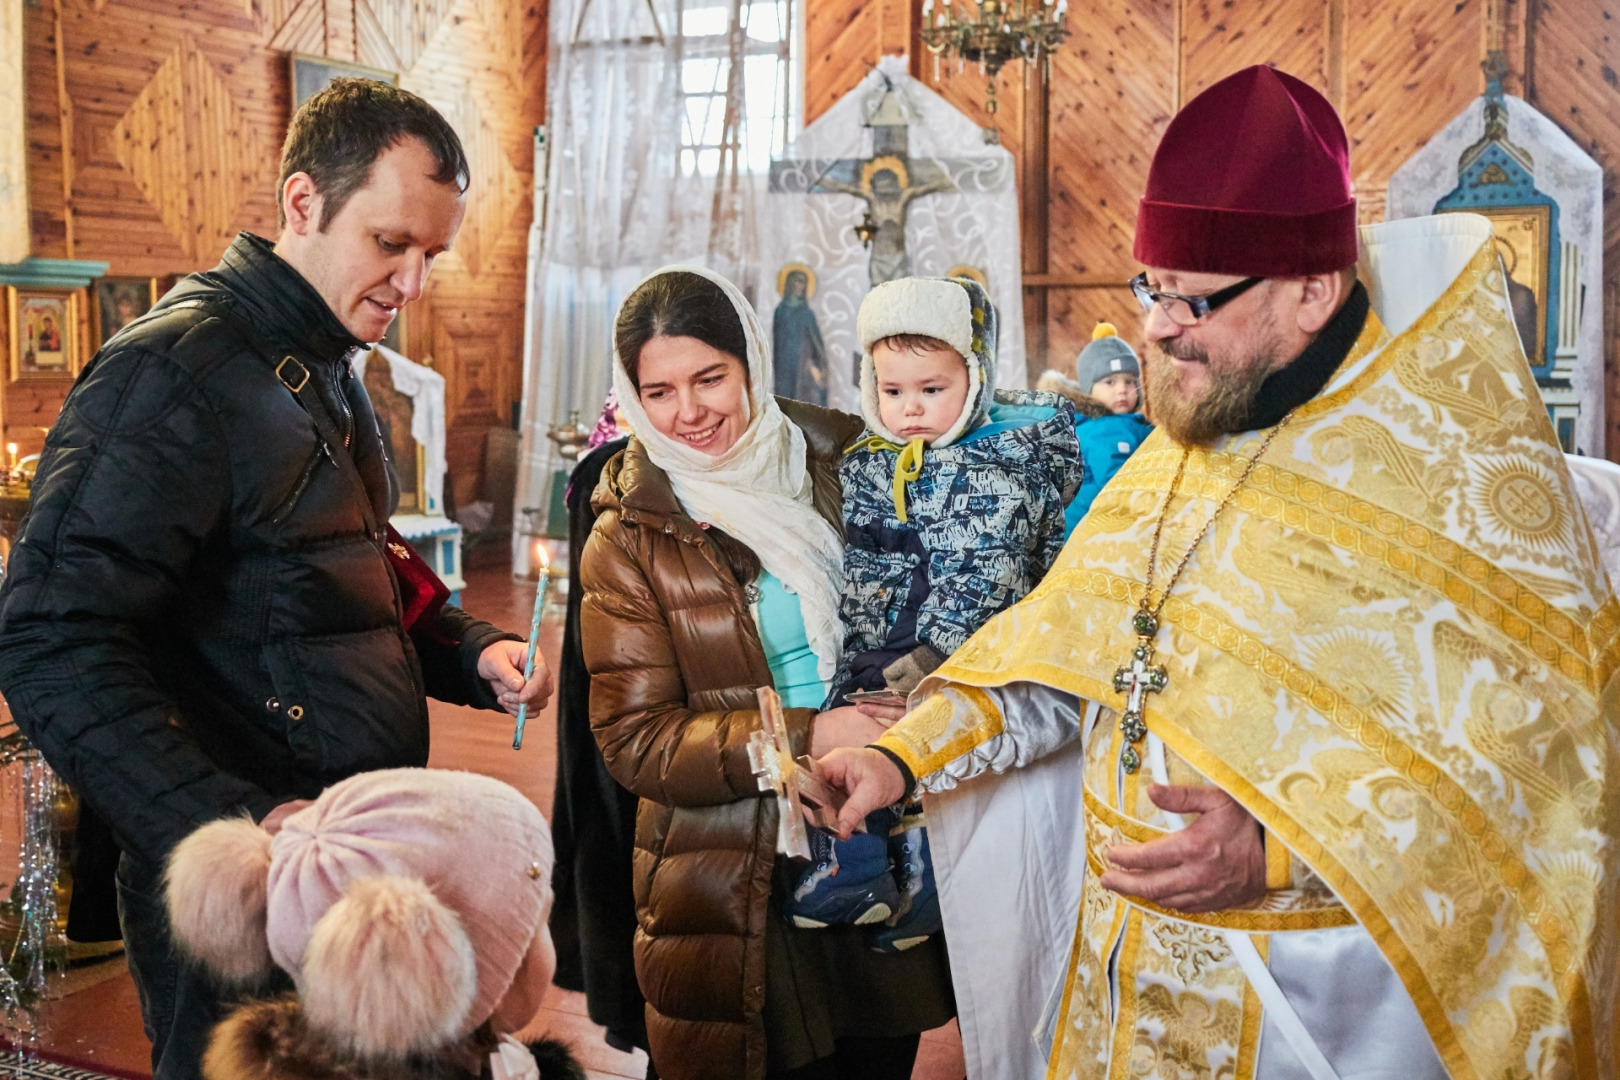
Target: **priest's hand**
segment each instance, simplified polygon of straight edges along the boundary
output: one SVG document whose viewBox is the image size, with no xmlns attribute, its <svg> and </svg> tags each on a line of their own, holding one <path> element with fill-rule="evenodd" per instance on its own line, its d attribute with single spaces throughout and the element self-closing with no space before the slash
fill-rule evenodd
<svg viewBox="0 0 1620 1080">
<path fill-rule="evenodd" d="M 515 717 L 522 704 L 527 704 L 530 714 L 538 713 L 547 703 L 554 689 L 552 675 L 544 658 L 537 649 L 533 676 L 525 683 L 523 671 L 527 655 L 527 643 L 508 639 L 495 642 L 483 650 L 477 664 L 477 675 L 488 682 L 501 708 Z"/>
<path fill-rule="evenodd" d="M 883 752 L 868 747 L 834 750 L 818 761 L 824 780 L 847 793 L 847 799 L 840 811 L 837 831 L 840 839 L 847 839 L 862 824 L 869 813 L 897 803 L 905 796 L 906 780 L 894 762 Z"/>
<path fill-rule="evenodd" d="M 1165 908 L 1190 913 L 1210 912 L 1251 906 L 1262 898 L 1266 890 L 1266 858 L 1259 824 L 1236 800 L 1216 786 L 1171 786 L 1152 784 L 1148 796 L 1160 809 L 1177 814 L 1199 814 L 1198 818 L 1184 829 L 1145 843 L 1114 846 L 1107 851 L 1106 860 L 1112 866 L 1098 881 L 1103 887 L 1120 894 L 1145 899 Z"/>
</svg>

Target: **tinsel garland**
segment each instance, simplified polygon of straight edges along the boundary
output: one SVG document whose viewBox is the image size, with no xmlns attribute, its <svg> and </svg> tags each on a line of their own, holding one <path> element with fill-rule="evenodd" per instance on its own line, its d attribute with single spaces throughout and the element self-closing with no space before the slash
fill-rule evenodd
<svg viewBox="0 0 1620 1080">
<path fill-rule="evenodd" d="M 65 971 L 66 951 L 58 934 L 57 884 L 60 877 L 57 802 L 68 790 L 18 728 L 4 699 L 0 697 L 0 790 L 11 803 L 12 819 L 22 823 L 18 874 L 1 906 L 15 930 L 15 938 L 7 942 L 0 936 L 0 1005 L 4 1026 L 30 1044 L 39 1038 L 39 1007 L 45 999 L 49 975 Z M 0 583 L 5 579 L 8 561 L 0 558 Z M 15 1052 L 25 1058 L 31 1053 L 20 1046 Z M 8 485 L 16 480 L 14 473 L 5 475 Z"/>
<path fill-rule="evenodd" d="M 57 819 L 57 805 L 64 786 L 38 753 L 13 727 L 0 736 L 0 780 L 16 820 L 22 821 L 18 874 L 2 907 L 17 935 L 12 940 L 0 940 L 4 953 L 0 971 L 0 1004 L 6 1027 L 30 1039 L 38 1036 L 38 1007 L 44 999 L 50 974 L 62 970 L 64 955 L 58 935 L 57 883 L 60 872 Z M 9 717 L 0 701 L 0 728 L 9 728 Z"/>
</svg>

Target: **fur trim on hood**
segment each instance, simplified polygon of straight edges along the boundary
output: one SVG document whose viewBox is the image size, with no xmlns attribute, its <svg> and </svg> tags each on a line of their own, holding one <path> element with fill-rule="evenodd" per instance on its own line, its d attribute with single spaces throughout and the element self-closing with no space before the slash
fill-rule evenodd
<svg viewBox="0 0 1620 1080">
<path fill-rule="evenodd" d="M 1041 374 L 1037 380 L 1035 390 L 1042 392 L 1048 392 L 1058 394 L 1073 403 L 1077 413 L 1086 418 L 1098 418 L 1112 414 L 1110 410 L 1100 402 L 1089 396 L 1077 381 L 1054 369 L 1048 369 Z"/>
<path fill-rule="evenodd" d="M 986 291 L 977 282 L 966 278 L 904 278 L 877 285 L 865 298 L 858 313 L 857 328 L 863 351 L 860 381 L 862 413 L 871 431 L 894 443 L 905 443 L 882 423 L 879 413 L 875 368 L 871 349 L 874 343 L 897 334 L 923 335 L 941 340 L 963 356 L 969 375 L 969 391 L 961 415 L 945 433 L 929 445 L 942 450 L 985 421 L 997 379 L 997 315 Z"/>
<path fill-rule="evenodd" d="M 442 1055 L 427 1055 L 404 1059 L 363 1061 L 346 1052 L 311 1028 L 299 999 L 290 995 L 276 999 L 254 1002 L 238 1007 L 215 1027 L 202 1063 L 204 1080 L 473 1080 L 476 1075 Z M 585 1073 L 566 1045 L 546 1038 L 528 1046 L 536 1061 L 541 1080 L 585 1080 Z M 473 1057 L 484 1057 L 493 1051 L 494 1039 L 476 1034 L 468 1045 Z"/>
</svg>

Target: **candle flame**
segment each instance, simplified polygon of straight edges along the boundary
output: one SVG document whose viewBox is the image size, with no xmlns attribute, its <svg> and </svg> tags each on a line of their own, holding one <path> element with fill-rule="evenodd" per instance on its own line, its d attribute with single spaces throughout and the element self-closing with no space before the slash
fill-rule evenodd
<svg viewBox="0 0 1620 1080">
<path fill-rule="evenodd" d="M 534 547 L 534 566 L 537 572 L 543 573 L 549 571 L 549 554 L 542 541 L 536 541 Z"/>
</svg>

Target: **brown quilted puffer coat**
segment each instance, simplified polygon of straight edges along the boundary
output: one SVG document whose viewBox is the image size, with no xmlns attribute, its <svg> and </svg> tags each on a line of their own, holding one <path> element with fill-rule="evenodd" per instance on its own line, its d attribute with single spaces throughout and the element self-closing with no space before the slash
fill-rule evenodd
<svg viewBox="0 0 1620 1080">
<path fill-rule="evenodd" d="M 613 777 L 642 798 L 638 814 L 634 874 L 639 927 L 634 945 L 638 978 L 648 1003 L 648 1033 L 661 1076 L 674 1080 L 764 1075 L 765 935 L 776 853 L 777 809 L 774 799 L 761 798 L 746 755 L 747 739 L 759 726 L 755 690 L 772 680 L 745 590 L 704 531 L 680 507 L 667 478 L 633 438 L 622 456 L 609 463 L 592 503 L 601 512 L 581 559 L 581 634 L 591 681 L 590 720 Z M 839 469 L 843 451 L 865 426 L 857 417 L 782 399 L 783 413 L 804 432 L 816 509 L 842 532 Z M 796 755 L 807 751 L 812 709 L 788 709 L 786 715 Z"/>
</svg>

